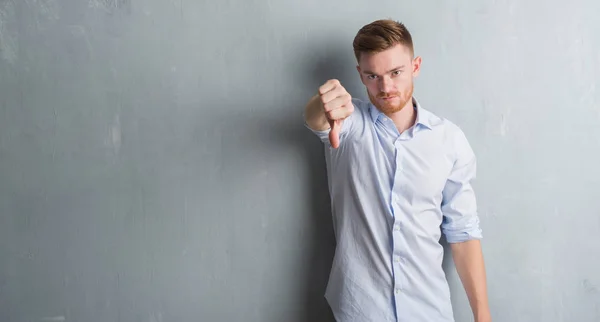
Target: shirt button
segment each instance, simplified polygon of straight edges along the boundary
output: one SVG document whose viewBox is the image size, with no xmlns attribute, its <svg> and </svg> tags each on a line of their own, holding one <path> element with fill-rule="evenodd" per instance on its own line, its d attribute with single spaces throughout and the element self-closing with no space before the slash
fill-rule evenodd
<svg viewBox="0 0 600 322">
<path fill-rule="evenodd" d="M 400 289 L 398 288 L 395 289 L 395 294 L 400 294 Z"/>
<path fill-rule="evenodd" d="M 397 263 L 400 263 L 401 260 L 400 257 L 395 257 L 394 261 Z"/>
<path fill-rule="evenodd" d="M 400 229 L 399 225 L 394 225 L 394 231 L 399 231 Z"/>
</svg>

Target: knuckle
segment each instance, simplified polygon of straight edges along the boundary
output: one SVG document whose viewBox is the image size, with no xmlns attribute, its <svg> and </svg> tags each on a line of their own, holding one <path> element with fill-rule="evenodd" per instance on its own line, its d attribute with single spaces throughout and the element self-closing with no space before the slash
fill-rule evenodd
<svg viewBox="0 0 600 322">
<path fill-rule="evenodd" d="M 348 110 L 351 114 L 354 110 L 354 105 L 352 104 L 348 104 Z"/>
<path fill-rule="evenodd" d="M 335 80 L 331 82 L 332 89 L 330 90 L 333 90 L 338 91 L 341 86 L 342 86 L 339 81 Z"/>
</svg>

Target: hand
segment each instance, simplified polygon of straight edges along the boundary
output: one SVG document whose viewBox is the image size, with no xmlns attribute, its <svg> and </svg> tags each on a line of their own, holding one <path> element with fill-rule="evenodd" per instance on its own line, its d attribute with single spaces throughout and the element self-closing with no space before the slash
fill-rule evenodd
<svg viewBox="0 0 600 322">
<path fill-rule="evenodd" d="M 319 88 L 319 93 L 322 105 L 330 126 L 329 140 L 333 148 L 337 148 L 339 145 L 339 134 L 342 126 L 343 120 L 353 113 L 354 109 L 351 96 L 337 79 L 333 79 L 328 81 Z"/>
</svg>

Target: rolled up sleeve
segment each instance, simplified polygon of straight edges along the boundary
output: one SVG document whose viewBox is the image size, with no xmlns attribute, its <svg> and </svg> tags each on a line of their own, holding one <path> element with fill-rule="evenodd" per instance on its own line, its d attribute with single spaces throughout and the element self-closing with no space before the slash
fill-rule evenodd
<svg viewBox="0 0 600 322">
<path fill-rule="evenodd" d="M 331 130 L 332 129 L 322 130 L 316 130 L 312 129 L 304 120 L 304 126 L 314 134 L 324 143 L 329 143 L 329 134 Z"/>
<path fill-rule="evenodd" d="M 464 134 L 461 130 L 457 129 L 453 136 L 453 146 L 455 158 L 454 165 L 443 190 L 443 196 L 441 208 L 444 218 L 442 224 L 442 230 L 446 238 L 449 243 L 454 243 L 483 238 L 478 215 L 476 196 L 471 182 L 476 177 L 476 157 L 467 140 Z"/>
</svg>

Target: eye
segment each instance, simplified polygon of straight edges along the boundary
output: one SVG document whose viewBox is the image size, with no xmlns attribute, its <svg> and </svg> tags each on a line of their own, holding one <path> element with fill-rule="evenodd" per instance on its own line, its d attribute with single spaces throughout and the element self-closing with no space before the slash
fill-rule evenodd
<svg viewBox="0 0 600 322">
<path fill-rule="evenodd" d="M 367 78 L 371 80 L 375 79 L 378 77 L 375 75 L 368 75 Z"/>
<path fill-rule="evenodd" d="M 403 72 L 400 70 L 395 70 L 397 71 L 393 71 L 392 74 L 393 76 L 397 76 L 401 74 Z"/>
</svg>

